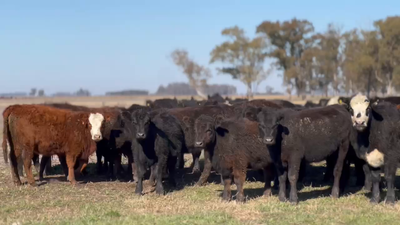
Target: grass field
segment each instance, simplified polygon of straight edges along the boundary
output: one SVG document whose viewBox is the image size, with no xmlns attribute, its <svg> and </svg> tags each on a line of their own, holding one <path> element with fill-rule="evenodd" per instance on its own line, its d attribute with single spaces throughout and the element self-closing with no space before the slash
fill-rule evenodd
<svg viewBox="0 0 400 225">
<path fill-rule="evenodd" d="M 89 175 L 80 185 L 73 187 L 63 180 L 61 175 L 51 176 L 47 183 L 36 187 L 31 187 L 27 185 L 16 187 L 12 185 L 9 167 L 0 156 L 0 224 L 208 224 L 314 224 L 399 224 L 400 218 L 400 205 L 388 206 L 383 203 L 376 205 L 370 205 L 368 193 L 355 189 L 352 185 L 355 180 L 350 180 L 350 185 L 343 197 L 336 199 L 330 198 L 330 187 L 321 183 L 324 169 L 323 164 L 315 164 L 311 173 L 307 173 L 304 183 L 299 185 L 299 197 L 300 203 L 296 206 L 279 202 L 276 190 L 273 197 L 262 197 L 263 189 L 263 183 L 255 180 L 259 175 L 255 172 L 249 172 L 248 181 L 245 186 L 245 193 L 248 199 L 243 205 L 234 201 L 224 203 L 221 199 L 223 186 L 219 184 L 219 177 L 214 174 L 209 181 L 215 181 L 203 187 L 192 186 L 199 176 L 195 174 L 188 174 L 188 168 L 178 174 L 178 190 L 171 190 L 164 196 L 157 196 L 145 181 L 145 196 L 136 196 L 134 192 L 135 184 L 127 182 L 108 182 L 100 177 Z M 190 164 L 190 157 L 187 157 L 186 166 Z M 88 171 L 94 172 L 93 164 Z M 0 102 L 0 107 L 7 107 Z M 237 189 L 233 184 L 232 189 Z"/>
</svg>

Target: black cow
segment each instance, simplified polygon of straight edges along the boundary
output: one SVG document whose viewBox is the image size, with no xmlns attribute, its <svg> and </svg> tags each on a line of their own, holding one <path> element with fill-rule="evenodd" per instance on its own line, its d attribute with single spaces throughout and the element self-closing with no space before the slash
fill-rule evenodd
<svg viewBox="0 0 400 225">
<path fill-rule="evenodd" d="M 131 115 L 132 121 L 136 134 L 132 142 L 132 148 L 136 169 L 138 181 L 135 192 L 137 194 L 142 194 L 143 186 L 143 177 L 148 167 L 152 167 L 152 171 L 156 180 L 156 194 L 164 194 L 164 188 L 162 184 L 163 172 L 168 168 L 169 176 L 169 181 L 172 186 L 176 186 L 175 177 L 175 168 L 181 154 L 180 152 L 184 143 L 184 137 L 183 132 L 176 118 L 165 111 L 151 111 L 148 109 L 141 109 L 134 111 Z"/>
<path fill-rule="evenodd" d="M 386 203 L 394 204 L 395 200 L 394 183 L 396 175 L 397 165 L 400 160 L 400 133 L 399 129 L 400 125 L 400 113 L 397 107 L 389 102 L 371 103 L 367 97 L 363 95 L 357 95 L 352 98 L 348 107 L 354 127 L 351 138 L 351 142 L 358 156 L 368 163 L 364 168 L 366 177 L 371 179 L 372 185 L 372 194 L 371 203 L 378 203 L 380 200 L 380 190 L 379 186 L 381 178 L 380 175 L 382 168 L 384 172 L 387 185 Z"/>
<path fill-rule="evenodd" d="M 147 100 L 145 105 L 153 109 L 171 108 L 175 108 L 182 107 L 182 106 L 178 101 L 176 98 L 172 99 L 165 98 L 163 99 L 158 99 L 153 101 Z"/>
<path fill-rule="evenodd" d="M 196 101 L 192 96 L 190 100 L 184 99 L 179 101 L 180 104 L 184 107 L 193 107 L 202 105 L 202 102 Z"/>
<path fill-rule="evenodd" d="M 200 148 L 204 148 L 205 160 L 205 166 L 203 174 L 207 176 L 201 178 L 199 182 L 205 182 L 201 179 L 206 179 L 210 173 L 212 165 L 221 175 L 224 185 L 223 200 L 231 200 L 231 192 L 230 187 L 233 178 L 238 190 L 237 201 L 244 201 L 245 198 L 243 190 L 243 186 L 246 178 L 246 171 L 249 166 L 254 169 L 264 169 L 265 187 L 264 195 L 268 196 L 271 195 L 271 181 L 273 177 L 273 164 L 266 147 L 258 137 L 259 136 L 258 123 L 246 119 L 236 120 L 228 120 L 222 121 L 223 117 L 217 116 L 216 119 L 210 116 L 202 115 L 195 122 L 196 139 L 195 146 Z"/>
<path fill-rule="evenodd" d="M 285 109 L 272 112 L 265 109 L 259 113 L 258 118 L 260 126 L 260 135 L 268 147 L 279 171 L 279 183 L 280 185 L 279 198 L 282 202 L 286 200 L 286 181 L 288 177 L 291 186 L 290 197 L 290 203 L 298 203 L 296 182 L 297 183 L 302 160 L 309 162 L 319 162 L 338 151 L 338 157 L 334 171 L 334 184 L 332 190 L 332 196 L 336 198 L 339 197 L 339 184 L 344 162 L 349 146 L 349 138 L 352 127 L 347 111 L 343 106 L 337 105 L 320 108 L 308 109 L 301 111 L 294 111 L 289 109 Z"/>
</svg>

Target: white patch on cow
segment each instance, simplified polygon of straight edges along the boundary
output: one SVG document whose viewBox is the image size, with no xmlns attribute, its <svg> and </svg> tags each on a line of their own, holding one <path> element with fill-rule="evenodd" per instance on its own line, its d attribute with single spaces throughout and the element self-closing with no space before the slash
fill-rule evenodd
<svg viewBox="0 0 400 225">
<path fill-rule="evenodd" d="M 368 154 L 367 152 L 366 155 L 366 159 L 369 165 L 373 167 L 377 168 L 381 167 L 384 163 L 384 154 L 379 151 L 378 149 L 374 149 L 373 151 Z"/>
<path fill-rule="evenodd" d="M 225 105 L 232 106 L 229 102 L 230 101 L 225 101 L 224 103 Z"/>
<path fill-rule="evenodd" d="M 337 96 L 334 96 L 336 97 L 333 97 L 328 101 L 327 106 L 332 105 L 339 104 L 339 98 L 341 97 Z"/>
<path fill-rule="evenodd" d="M 365 125 L 368 123 L 369 117 L 366 113 L 366 111 L 369 106 L 369 102 L 368 98 L 364 95 L 360 94 L 358 94 L 352 98 L 350 102 L 350 107 L 352 108 L 353 112 L 352 116 L 351 116 L 353 124 L 354 125 L 360 124 L 364 123 Z"/>
<path fill-rule="evenodd" d="M 95 141 L 99 141 L 102 140 L 101 127 L 104 120 L 104 116 L 103 115 L 99 113 L 94 113 L 96 114 L 91 113 L 89 117 L 89 123 L 91 124 L 91 128 L 90 132 L 93 140 Z"/>
</svg>

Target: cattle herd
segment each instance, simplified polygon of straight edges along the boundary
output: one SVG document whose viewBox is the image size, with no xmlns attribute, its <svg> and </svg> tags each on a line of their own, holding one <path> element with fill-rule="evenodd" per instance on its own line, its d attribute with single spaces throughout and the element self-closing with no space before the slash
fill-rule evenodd
<svg viewBox="0 0 400 225">
<path fill-rule="evenodd" d="M 284 100 L 253 100 L 239 99 L 233 100 L 216 95 L 205 101 L 168 99 L 161 99 L 146 102 L 146 106 L 134 105 L 128 108 L 113 107 L 91 108 L 64 103 L 28 105 L 12 105 L 4 110 L 3 145 L 4 162 L 10 163 L 12 178 L 15 185 L 21 185 L 20 176 L 24 168 L 29 185 L 36 185 L 31 167 L 33 163 L 39 172 L 39 179 L 43 180 L 45 168 L 51 156 L 57 155 L 67 179 L 75 186 L 75 172 L 85 174 L 89 156 L 95 152 L 97 157 L 97 173 L 104 173 L 112 179 L 125 175 L 137 183 L 135 193 L 141 195 L 143 191 L 143 182 L 146 171 L 150 171 L 150 184 L 154 186 L 157 194 L 165 194 L 163 182 L 165 178 L 172 187 L 176 186 L 176 171 L 184 167 L 184 154 L 192 154 L 192 173 L 201 173 L 197 185 L 206 185 L 212 169 L 221 176 L 221 182 L 224 186 L 223 199 L 228 200 L 232 199 L 230 187 L 233 180 L 237 188 L 236 201 L 245 201 L 245 196 L 243 191 L 248 169 L 263 171 L 265 186 L 264 196 L 271 196 L 271 188 L 279 189 L 279 201 L 287 201 L 286 186 L 290 186 L 289 202 L 294 204 L 298 203 L 297 182 L 307 175 L 305 164 L 326 160 L 327 164 L 324 180 L 329 181 L 333 177 L 332 197 L 337 198 L 344 190 L 350 175 L 349 171 L 350 163 L 355 165 L 357 184 L 372 192 L 371 202 L 376 203 L 380 201 L 381 168 L 384 173 L 387 188 L 386 203 L 395 204 L 394 182 L 398 163 L 400 159 L 400 97 L 393 97 L 368 99 L 365 95 L 358 94 L 351 97 L 336 97 L 329 99 L 321 99 L 318 105 L 308 101 L 305 105 L 296 105 Z M 129 162 L 127 171 L 120 164 L 124 155 Z M 204 151 L 204 166 L 202 172 L 198 160 Z"/>
</svg>

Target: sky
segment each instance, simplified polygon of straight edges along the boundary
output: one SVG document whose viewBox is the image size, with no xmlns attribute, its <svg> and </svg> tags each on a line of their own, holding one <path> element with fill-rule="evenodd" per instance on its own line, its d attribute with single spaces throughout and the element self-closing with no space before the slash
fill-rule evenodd
<svg viewBox="0 0 400 225">
<path fill-rule="evenodd" d="M 145 1 L 129 0 L 112 1 L 106 0 L 66 0 L 62 1 L 46 0 L 16 0 L 14 1 L 0 1 L 0 93 L 20 91 L 27 92 L 32 88 L 44 89 L 47 94 L 58 92 L 72 92 L 82 88 L 88 89 L 95 95 L 101 95 L 108 91 L 115 91 L 129 89 L 144 89 L 154 93 L 159 86 L 174 82 L 187 82 L 185 75 L 175 66 L 169 56 L 172 51 L 178 48 L 186 49 L 195 61 L 212 69 L 213 77 L 208 83 L 215 84 L 231 84 L 236 86 L 240 94 L 246 93 L 246 87 L 240 82 L 227 75 L 218 74 L 215 69 L 216 65 L 209 65 L 210 53 L 215 46 L 226 40 L 221 34 L 222 29 L 236 25 L 244 29 L 250 37 L 254 37 L 256 28 L 262 21 L 282 21 L 294 18 L 306 19 L 312 22 L 317 32 L 323 32 L 329 23 L 333 22 L 347 30 L 355 28 L 371 29 L 373 21 L 399 14 L 400 0 L 337 0 L 333 1 L 299 0 L 249 0 L 245 1 L 225 0 L 204 0 L 200 1 L 172 0 Z M 280 70 L 275 72 L 259 86 L 258 91 L 264 91 L 267 84 L 279 91 L 283 90 Z"/>
</svg>

